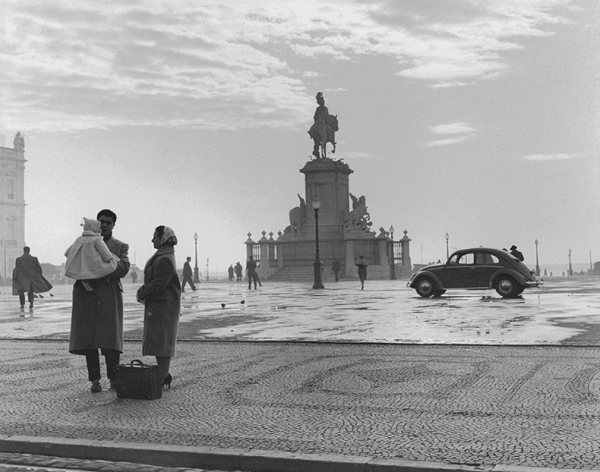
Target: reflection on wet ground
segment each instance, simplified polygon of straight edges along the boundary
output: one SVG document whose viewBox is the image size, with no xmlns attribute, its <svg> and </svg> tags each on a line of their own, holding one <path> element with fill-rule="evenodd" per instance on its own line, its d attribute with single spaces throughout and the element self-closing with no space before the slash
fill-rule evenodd
<svg viewBox="0 0 600 472">
<path fill-rule="evenodd" d="M 221 282 L 200 284 L 197 291 L 183 293 L 179 339 L 283 340 L 393 343 L 488 344 L 539 344 L 600 345 L 600 278 L 596 277 L 547 278 L 543 287 L 526 291 L 518 299 L 503 299 L 491 290 L 482 291 L 450 290 L 441 298 L 421 299 L 415 291 L 405 287 L 405 281 L 368 281 L 363 291 L 359 290 L 359 283 L 346 281 L 329 285 L 323 290 L 313 290 L 311 283 L 266 283 L 258 290 L 248 290 L 245 284 Z M 5 294 L 0 295 L 0 338 L 68 338 L 70 325 L 71 291 L 70 286 L 58 286 L 52 292 L 55 296 L 37 299 L 33 314 L 18 311 L 18 298 Z M 129 339 L 141 338 L 143 307 L 135 301 L 135 291 L 139 285 L 125 284 L 125 336 Z"/>
</svg>

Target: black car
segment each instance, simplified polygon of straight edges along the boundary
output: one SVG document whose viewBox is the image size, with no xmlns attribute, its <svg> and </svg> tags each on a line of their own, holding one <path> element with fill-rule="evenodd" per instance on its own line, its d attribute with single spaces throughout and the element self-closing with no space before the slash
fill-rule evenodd
<svg viewBox="0 0 600 472">
<path fill-rule="evenodd" d="M 437 264 L 424 267 L 413 275 L 406 286 L 414 288 L 421 297 L 441 296 L 448 288 L 484 289 L 494 289 L 504 298 L 514 298 L 521 294 L 525 288 L 538 286 L 543 283 L 537 280 L 532 272 L 524 263 L 504 250 L 489 248 L 480 247 L 462 249 L 454 252 L 445 264 Z"/>
</svg>

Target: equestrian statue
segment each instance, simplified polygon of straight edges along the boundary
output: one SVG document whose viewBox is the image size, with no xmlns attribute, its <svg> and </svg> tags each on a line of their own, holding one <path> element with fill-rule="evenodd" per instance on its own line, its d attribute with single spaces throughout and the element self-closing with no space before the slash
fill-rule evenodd
<svg viewBox="0 0 600 472">
<path fill-rule="evenodd" d="M 337 115 L 329 115 L 328 109 L 325 105 L 325 101 L 322 92 L 318 92 L 316 99 L 319 105 L 316 110 L 314 116 L 314 123 L 311 127 L 308 133 L 314 142 L 313 152 L 313 156 L 318 159 L 322 158 L 326 158 L 326 145 L 329 141 L 333 146 L 332 153 L 335 153 L 336 145 L 335 138 L 335 134 L 339 129 Z"/>
</svg>

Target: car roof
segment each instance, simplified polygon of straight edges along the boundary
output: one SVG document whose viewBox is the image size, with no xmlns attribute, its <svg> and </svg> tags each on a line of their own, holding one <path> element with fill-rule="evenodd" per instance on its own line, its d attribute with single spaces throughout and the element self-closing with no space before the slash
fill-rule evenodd
<svg viewBox="0 0 600 472">
<path fill-rule="evenodd" d="M 495 248 L 485 247 L 473 247 L 471 248 L 462 248 L 455 251 L 451 254 L 467 252 L 483 251 L 492 253 L 493 254 L 499 254 L 506 255 L 514 257 L 508 252 L 504 250 Z"/>
</svg>

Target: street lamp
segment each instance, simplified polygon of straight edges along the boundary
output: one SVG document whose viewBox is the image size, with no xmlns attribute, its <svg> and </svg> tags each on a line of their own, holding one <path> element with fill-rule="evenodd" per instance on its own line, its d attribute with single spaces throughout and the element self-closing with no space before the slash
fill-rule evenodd
<svg viewBox="0 0 600 472">
<path fill-rule="evenodd" d="M 569 276 L 572 276 L 573 274 L 572 264 L 571 257 L 572 252 L 570 248 L 568 253 L 569 261 Z"/>
<path fill-rule="evenodd" d="M 194 279 L 194 283 L 199 283 L 199 274 L 198 261 L 197 248 L 198 234 L 196 233 L 194 234 L 195 246 L 195 258 Z"/>
<path fill-rule="evenodd" d="M 447 255 L 447 259 L 449 259 L 449 235 L 447 232 L 445 235 L 446 243 Z"/>
<path fill-rule="evenodd" d="M 396 280 L 395 265 L 394 244 L 393 235 L 394 233 L 394 229 L 393 224 L 391 227 L 390 225 L 391 245 L 391 277 L 390 275 L 391 280 Z"/>
<path fill-rule="evenodd" d="M 209 282 L 209 260 L 207 257 L 206 264 L 206 282 Z"/>
<path fill-rule="evenodd" d="M 314 264 L 314 282 L 313 289 L 323 289 L 322 276 L 320 256 L 319 240 L 318 225 L 318 213 L 321 203 L 316 196 L 312 203 L 313 208 L 315 213 L 315 224 L 316 246 L 316 250 Z"/>
<path fill-rule="evenodd" d="M 536 250 L 536 276 L 540 276 L 539 260 L 538 255 L 538 241 L 536 238 L 535 242 Z"/>
</svg>

